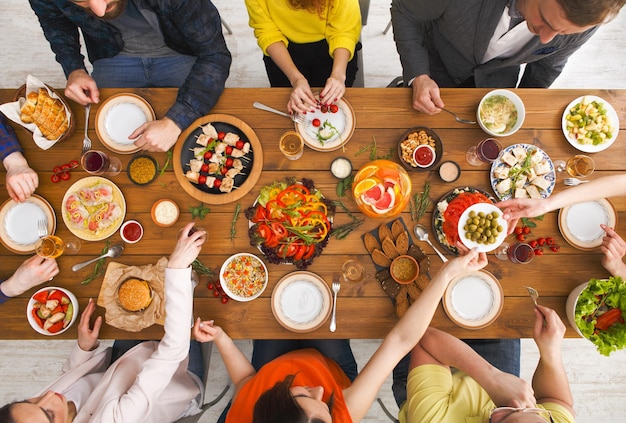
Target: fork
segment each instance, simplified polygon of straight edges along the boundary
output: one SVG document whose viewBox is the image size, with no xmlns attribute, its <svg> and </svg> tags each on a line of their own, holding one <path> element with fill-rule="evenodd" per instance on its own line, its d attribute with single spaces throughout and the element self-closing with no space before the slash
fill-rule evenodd
<svg viewBox="0 0 626 423">
<path fill-rule="evenodd" d="M 537 300 L 539 296 L 537 290 L 531 287 L 527 286 L 526 288 L 531 298 L 534 303 L 535 307 L 538 305 Z"/>
<path fill-rule="evenodd" d="M 333 275 L 332 290 L 334 294 L 333 307 L 331 320 L 330 327 L 330 332 L 335 332 L 336 328 L 336 310 L 337 294 L 340 290 L 340 278 L 339 273 L 334 273 Z"/>
<path fill-rule="evenodd" d="M 577 178 L 565 178 L 564 180 L 564 184 L 568 186 L 577 186 L 577 185 L 589 182 L 589 180 L 581 180 Z"/>
<path fill-rule="evenodd" d="M 445 108 L 439 108 L 442 110 L 454 116 L 455 120 L 458 122 L 466 124 L 476 124 L 477 122 L 472 120 L 464 119 L 460 117 L 455 113 Z"/>
<path fill-rule="evenodd" d="M 83 143 L 81 156 L 84 155 L 87 151 L 91 150 L 92 144 L 92 142 L 88 135 L 89 121 L 90 108 L 91 104 L 89 102 L 85 107 L 85 127 Z"/>
<path fill-rule="evenodd" d="M 253 107 L 280 115 L 289 118 L 295 122 L 299 124 L 305 124 L 307 123 L 304 115 L 300 114 L 291 115 L 278 110 L 268 106 L 259 102 L 254 102 Z"/>
<path fill-rule="evenodd" d="M 39 238 L 47 237 L 48 233 L 47 223 L 45 219 L 39 219 L 37 228 L 38 228 L 38 234 Z"/>
</svg>

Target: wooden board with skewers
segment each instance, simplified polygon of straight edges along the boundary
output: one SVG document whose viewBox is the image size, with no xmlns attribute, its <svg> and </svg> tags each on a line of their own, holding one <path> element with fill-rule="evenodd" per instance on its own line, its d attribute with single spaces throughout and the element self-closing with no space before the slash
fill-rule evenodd
<svg viewBox="0 0 626 423">
<path fill-rule="evenodd" d="M 417 298 L 430 281 L 429 268 L 429 259 L 422 249 L 412 242 L 402 218 L 398 218 L 390 222 L 381 224 L 378 228 L 363 235 L 363 241 L 377 269 L 376 277 L 382 288 L 391 298 L 395 305 L 397 317 L 402 317 L 409 307 Z M 389 267 L 393 259 L 403 254 L 408 254 L 417 260 L 420 268 L 419 274 L 416 280 L 408 284 L 399 284 L 390 276 Z"/>
</svg>

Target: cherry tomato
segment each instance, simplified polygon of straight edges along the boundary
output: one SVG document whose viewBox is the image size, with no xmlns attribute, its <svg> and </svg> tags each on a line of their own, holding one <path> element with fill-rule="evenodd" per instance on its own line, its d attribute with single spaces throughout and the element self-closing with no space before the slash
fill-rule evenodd
<svg viewBox="0 0 626 423">
<path fill-rule="evenodd" d="M 202 175 L 201 174 L 198 178 L 198 183 L 202 185 L 206 184 L 207 178 L 206 176 Z"/>
<path fill-rule="evenodd" d="M 318 127 L 322 124 L 321 123 L 320 119 L 316 118 L 312 120 L 312 124 L 314 127 Z"/>
<path fill-rule="evenodd" d="M 60 166 L 55 166 L 53 169 L 53 173 L 60 173 L 62 170 Z"/>
<path fill-rule="evenodd" d="M 536 248 L 538 249 L 534 249 L 534 251 L 535 255 L 539 256 L 544 254 L 544 252 L 542 248 Z"/>
<path fill-rule="evenodd" d="M 70 169 L 70 165 L 68 164 L 64 164 L 61 166 L 61 170 L 63 171 L 67 171 L 66 170 Z"/>
<path fill-rule="evenodd" d="M 207 287 L 209 290 L 213 290 L 215 288 L 213 283 L 209 282 L 207 285 Z"/>
<path fill-rule="evenodd" d="M 238 140 L 235 145 L 236 148 L 241 150 L 242 149 L 244 148 L 245 144 L 246 143 L 242 140 Z"/>
<path fill-rule="evenodd" d="M 208 151 L 204 153 L 204 159 L 208 160 L 211 159 L 211 158 L 213 154 L 211 151 Z"/>
<path fill-rule="evenodd" d="M 546 243 L 549 245 L 554 245 L 555 243 L 555 241 L 553 237 L 547 237 L 546 239 Z"/>
<path fill-rule="evenodd" d="M 339 109 L 339 107 L 335 104 L 331 104 L 329 107 L 330 112 L 333 113 L 337 113 Z"/>
<path fill-rule="evenodd" d="M 531 228 L 527 226 L 524 226 L 522 229 L 524 234 L 529 234 L 531 232 Z"/>
<path fill-rule="evenodd" d="M 60 181 L 60 177 L 56 174 L 53 174 L 51 177 L 51 181 L 54 183 L 58 183 Z"/>
<path fill-rule="evenodd" d="M 233 150 L 233 147 L 231 146 L 227 146 L 225 149 L 226 156 L 227 155 L 231 155 Z"/>
<path fill-rule="evenodd" d="M 523 228 L 521 227 L 516 227 L 515 230 L 515 234 L 517 235 L 521 235 L 523 232 Z"/>
<path fill-rule="evenodd" d="M 221 179 L 216 179 L 214 182 L 214 188 L 218 188 L 220 187 L 222 182 Z"/>
<path fill-rule="evenodd" d="M 225 166 L 230 168 L 231 167 L 233 166 L 233 161 L 234 161 L 231 157 L 227 158 L 225 162 Z"/>
<path fill-rule="evenodd" d="M 79 164 L 78 161 L 74 160 L 72 160 L 69 162 L 69 166 L 72 168 L 77 168 Z"/>
<path fill-rule="evenodd" d="M 538 245 L 538 244 L 537 240 L 531 240 L 533 241 L 529 241 L 528 243 L 534 250 Z"/>
<path fill-rule="evenodd" d="M 62 172 L 60 175 L 61 180 L 69 180 L 70 178 L 70 173 L 66 171 L 67 172 Z"/>
<path fill-rule="evenodd" d="M 221 303 L 224 304 L 226 304 L 228 302 L 229 298 L 227 296 L 223 296 L 221 299 Z"/>
<path fill-rule="evenodd" d="M 542 237 L 540 238 L 538 238 L 537 241 L 540 246 L 542 246 L 546 244 L 546 239 Z"/>
<path fill-rule="evenodd" d="M 522 234 L 517 234 L 516 236 L 517 240 L 523 242 L 525 240 L 525 236 Z"/>
<path fill-rule="evenodd" d="M 201 167 L 201 172 L 206 173 L 208 173 L 209 169 L 209 168 L 208 164 L 203 164 Z"/>
<path fill-rule="evenodd" d="M 550 246 L 550 250 L 555 253 L 560 251 L 560 245 L 555 244 Z"/>
<path fill-rule="evenodd" d="M 228 173 L 228 168 L 226 167 L 222 167 L 220 168 L 220 172 L 222 175 L 226 175 L 227 171 Z"/>
<path fill-rule="evenodd" d="M 220 293 L 218 289 L 214 289 L 213 294 L 215 298 L 220 297 Z"/>
<path fill-rule="evenodd" d="M 323 113 L 327 113 L 328 111 L 328 106 L 326 104 L 322 104 L 320 107 L 320 111 Z"/>
<path fill-rule="evenodd" d="M 224 139 L 226 134 L 225 133 L 220 131 L 217 136 L 218 140 L 220 140 L 220 141 Z"/>
</svg>

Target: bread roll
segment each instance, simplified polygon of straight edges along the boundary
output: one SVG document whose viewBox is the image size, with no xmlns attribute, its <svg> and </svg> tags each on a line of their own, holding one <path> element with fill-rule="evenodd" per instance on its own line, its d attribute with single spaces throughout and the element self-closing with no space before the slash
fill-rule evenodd
<svg viewBox="0 0 626 423">
<path fill-rule="evenodd" d="M 26 100 L 22 106 L 21 111 L 21 120 L 25 123 L 35 123 L 41 132 L 43 136 L 50 140 L 56 140 L 67 131 L 69 124 L 67 113 L 62 101 L 57 98 L 52 97 L 45 88 L 40 88 L 38 92 L 32 92 L 27 95 Z"/>
</svg>

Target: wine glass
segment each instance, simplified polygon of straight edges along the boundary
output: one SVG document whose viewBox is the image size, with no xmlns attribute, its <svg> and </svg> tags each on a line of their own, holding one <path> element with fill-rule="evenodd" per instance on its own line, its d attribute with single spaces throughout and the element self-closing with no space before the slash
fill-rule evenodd
<svg viewBox="0 0 626 423">
<path fill-rule="evenodd" d="M 595 168 L 595 164 L 592 158 L 586 155 L 576 155 L 569 159 L 566 164 L 566 169 L 568 174 L 573 177 L 584 177 L 588 176 L 592 174 Z"/>
<path fill-rule="evenodd" d="M 342 268 L 343 279 L 348 282 L 358 283 L 364 280 L 368 275 L 365 270 L 364 266 L 357 260 L 352 259 L 344 262 Z"/>
<path fill-rule="evenodd" d="M 557 172 L 557 175 L 559 175 L 564 171 L 566 170 L 566 162 L 563 160 L 557 160 L 553 162 L 554 167 Z"/>
<path fill-rule="evenodd" d="M 475 146 L 470 147 L 467 151 L 466 155 L 466 159 L 469 164 L 475 166 L 479 166 L 485 163 L 489 163 L 495 161 L 499 157 L 502 146 L 498 140 L 494 138 L 486 138 L 480 142 Z"/>
<path fill-rule="evenodd" d="M 495 256 L 501 260 L 507 260 L 507 259 L 513 263 L 520 264 L 529 264 L 533 259 L 535 254 L 533 248 L 529 244 L 521 242 L 510 244 L 507 242 L 503 242 L 495 251 Z"/>
<path fill-rule="evenodd" d="M 48 235 L 41 238 L 36 245 L 35 250 L 40 257 L 49 258 L 56 258 L 65 253 L 68 254 L 76 254 L 80 249 L 81 245 L 80 241 L 76 238 L 71 237 L 64 240 L 55 235 Z"/>
<path fill-rule="evenodd" d="M 89 150 L 82 155 L 81 162 L 83 169 L 90 174 L 95 175 L 103 175 L 114 176 L 120 173 L 122 166 L 121 160 L 114 156 L 109 156 L 104 152 L 96 150 Z"/>
</svg>

